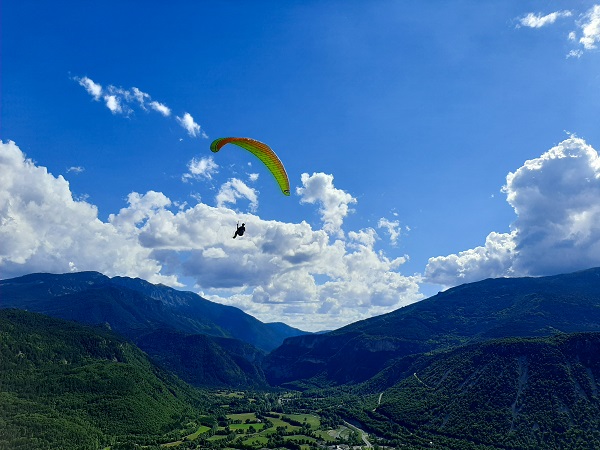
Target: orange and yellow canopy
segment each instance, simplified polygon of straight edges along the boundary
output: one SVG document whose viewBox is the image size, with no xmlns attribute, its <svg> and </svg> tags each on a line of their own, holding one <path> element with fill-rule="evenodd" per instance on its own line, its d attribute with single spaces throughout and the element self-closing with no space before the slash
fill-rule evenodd
<svg viewBox="0 0 600 450">
<path fill-rule="evenodd" d="M 290 196 L 290 189 L 288 177 L 284 167 L 281 161 L 269 146 L 256 140 L 250 138 L 232 137 L 215 139 L 210 146 L 212 152 L 218 152 L 221 148 L 227 144 L 234 144 L 254 154 L 268 169 L 275 179 L 284 194 Z"/>
</svg>

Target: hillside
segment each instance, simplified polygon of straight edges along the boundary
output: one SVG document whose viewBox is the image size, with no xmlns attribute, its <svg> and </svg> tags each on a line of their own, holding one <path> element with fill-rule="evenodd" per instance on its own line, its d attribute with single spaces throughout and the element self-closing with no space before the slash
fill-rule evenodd
<svg viewBox="0 0 600 450">
<path fill-rule="evenodd" d="M 32 274 L 12 279 L 0 280 L 1 307 L 25 309 L 61 318 L 92 324 L 108 324 L 113 330 L 132 338 L 160 329 L 168 329 L 188 334 L 203 334 L 239 339 L 265 351 L 269 351 L 280 345 L 288 337 L 305 333 L 281 323 L 266 324 L 234 307 L 211 302 L 191 292 L 179 291 L 163 285 L 154 285 L 143 280 L 123 277 L 110 278 L 96 272 L 78 272 L 62 274 Z"/>
<path fill-rule="evenodd" d="M 139 440 L 161 437 L 178 428 L 186 417 L 194 418 L 211 408 L 208 397 L 154 365 L 139 349 L 121 337 L 101 327 L 93 328 L 20 310 L 4 309 L 0 311 L 0 405 L 0 448 L 23 449 L 35 448 L 98 449 L 108 444 L 126 440 L 125 436 L 134 436 Z"/>
<path fill-rule="evenodd" d="M 265 358 L 264 369 L 270 383 L 280 385 L 285 383 L 327 385 L 359 383 L 369 379 L 386 367 L 396 358 L 469 343 L 504 337 L 546 336 L 561 332 L 567 333 L 591 331 L 600 331 L 600 268 L 551 277 L 491 279 L 459 286 L 393 312 L 358 322 L 325 334 L 306 335 L 287 339 L 282 346 L 272 352 Z"/>
<path fill-rule="evenodd" d="M 543 338 L 498 339 L 418 357 L 407 367 L 390 367 L 387 372 L 395 372 L 399 380 L 392 387 L 381 392 L 380 404 L 357 415 L 366 424 L 381 435 L 394 436 L 415 433 L 439 443 L 445 440 L 458 440 L 499 448 L 522 449 L 551 448 L 600 448 L 600 400 L 598 389 L 600 378 L 600 333 L 577 333 Z M 372 379 L 361 390 L 374 388 Z"/>
<path fill-rule="evenodd" d="M 70 274 L 36 274 L 0 281 L 0 308 L 18 308 L 91 325 L 103 325 L 130 339 L 155 359 L 168 367 L 183 379 L 200 387 L 227 386 L 237 388 L 266 387 L 266 381 L 260 365 L 263 354 L 281 344 L 286 337 L 304 333 L 281 323 L 265 324 L 237 308 L 210 302 L 193 293 L 180 291 L 160 285 L 154 285 L 143 280 L 120 277 L 109 278 L 96 272 L 82 272 Z M 181 338 L 175 343 L 175 335 Z"/>
<path fill-rule="evenodd" d="M 238 389 L 261 388 L 269 388 L 260 366 L 264 353 L 252 346 L 236 339 L 214 337 L 198 334 L 190 335 L 164 330 L 160 330 L 143 336 L 137 340 L 137 345 L 163 367 L 175 373 L 186 382 L 198 386 L 217 388 L 233 388 Z"/>
</svg>

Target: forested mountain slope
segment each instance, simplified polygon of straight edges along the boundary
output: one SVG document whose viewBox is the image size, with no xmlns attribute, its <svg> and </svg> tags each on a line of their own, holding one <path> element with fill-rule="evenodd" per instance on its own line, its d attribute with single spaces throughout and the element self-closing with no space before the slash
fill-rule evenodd
<svg viewBox="0 0 600 450">
<path fill-rule="evenodd" d="M 47 274 L 35 274 L 0 281 L 0 308 L 18 308 L 91 325 L 102 324 L 130 339 L 155 359 L 168 367 L 183 379 L 200 387 L 221 387 L 244 388 L 265 387 L 267 383 L 260 366 L 263 354 L 283 342 L 284 338 L 304 333 L 281 323 L 265 324 L 237 308 L 211 302 L 193 293 L 180 291 L 161 285 L 154 285 L 143 280 L 120 277 L 109 278 L 94 271 L 59 275 Z"/>
<path fill-rule="evenodd" d="M 137 278 L 116 277 L 110 278 L 96 272 L 78 272 L 62 274 L 39 273 L 0 281 L 0 307 L 25 309 L 53 316 L 89 324 L 106 323 L 117 332 L 132 338 L 157 329 L 169 329 L 187 334 L 205 334 L 239 339 L 265 351 L 269 351 L 280 345 L 286 337 L 304 334 L 304 332 L 280 323 L 266 324 L 236 308 L 209 301 L 191 292 L 179 291 L 163 285 L 155 285 Z"/>
<path fill-rule="evenodd" d="M 498 339 L 417 357 L 407 366 L 403 363 L 397 366 L 393 365 L 381 374 L 391 380 L 394 376 L 399 380 L 391 388 L 380 391 L 379 405 L 358 415 L 360 419 L 379 434 L 391 436 L 402 429 L 431 437 L 437 443 L 439 438 L 461 439 L 467 442 L 488 445 L 498 448 L 523 449 L 552 448 L 600 448 L 600 398 L 598 388 L 600 381 L 600 333 L 576 333 L 543 338 L 516 338 Z M 376 394 L 377 376 L 361 387 Z"/>
<path fill-rule="evenodd" d="M 536 278 L 509 278 L 491 279 L 459 286 L 440 293 L 430 298 L 383 315 L 354 323 L 329 333 L 308 335 L 290 338 L 266 357 L 264 367 L 268 380 L 274 384 L 307 382 L 318 385 L 355 383 L 367 380 L 389 365 L 393 359 L 405 356 L 468 343 L 503 337 L 547 336 L 560 332 L 600 331 L 600 268 L 570 274 Z"/>
<path fill-rule="evenodd" d="M 210 398 L 153 364 L 144 353 L 123 338 L 102 327 L 90 327 L 21 310 L 3 309 L 0 313 L 0 448 L 23 449 L 36 448 L 97 449 L 132 436 L 162 437 L 180 426 L 186 417 L 193 418 L 210 409 Z"/>
</svg>

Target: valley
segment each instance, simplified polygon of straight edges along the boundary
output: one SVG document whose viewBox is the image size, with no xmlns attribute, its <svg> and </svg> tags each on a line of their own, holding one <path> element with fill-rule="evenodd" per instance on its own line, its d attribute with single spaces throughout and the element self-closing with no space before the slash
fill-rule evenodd
<svg viewBox="0 0 600 450">
<path fill-rule="evenodd" d="M 0 449 L 121 450 L 144 449 L 261 449 L 326 450 L 379 448 L 469 450 L 533 450 L 541 448 L 600 449 L 600 268 L 571 274 L 531 279 L 493 279 L 456 287 L 413 305 L 326 333 L 312 334 L 277 324 L 264 324 L 236 309 L 212 303 L 196 295 L 139 280 L 106 277 L 94 272 L 59 275 L 37 274 L 0 282 Z"/>
</svg>

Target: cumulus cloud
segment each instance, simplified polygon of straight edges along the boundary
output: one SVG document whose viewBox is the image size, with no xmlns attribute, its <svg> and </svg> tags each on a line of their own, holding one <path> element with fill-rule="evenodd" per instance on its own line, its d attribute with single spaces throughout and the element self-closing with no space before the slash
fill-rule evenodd
<svg viewBox="0 0 600 450">
<path fill-rule="evenodd" d="M 201 131 L 200 125 L 195 122 L 193 118 L 190 114 L 186 112 L 182 117 L 177 116 L 176 118 L 179 123 L 187 132 L 191 137 L 201 136 L 205 138 L 207 137 L 204 132 Z"/>
<path fill-rule="evenodd" d="M 523 166 L 508 175 L 503 191 L 518 217 L 511 225 L 511 233 L 489 233 L 484 246 L 452 255 L 430 258 L 424 275 L 428 281 L 448 286 L 489 277 L 506 276 L 535 276 L 567 272 L 600 265 L 600 159 L 596 150 L 580 138 L 570 137 L 537 158 L 525 162 Z"/>
<path fill-rule="evenodd" d="M 111 275 L 139 276 L 154 282 L 162 282 L 172 285 L 177 283 L 173 277 L 160 275 L 161 266 L 151 255 L 151 250 L 141 246 L 130 236 L 122 234 L 112 224 L 99 221 L 97 208 L 87 202 L 74 200 L 67 181 L 61 176 L 56 177 L 49 173 L 46 168 L 37 166 L 23 154 L 13 141 L 0 142 L 0 174 L 3 181 L 0 187 L 0 243 L 0 270 L 3 277 L 7 277 L 42 271 L 65 272 L 76 266 L 79 270 L 96 270 Z"/>
<path fill-rule="evenodd" d="M 341 228 L 345 217 L 351 212 L 349 205 L 357 201 L 349 194 L 333 186 L 333 176 L 328 174 L 320 173 L 314 173 L 311 175 L 303 172 L 301 179 L 303 187 L 297 188 L 297 193 L 301 198 L 301 203 L 320 204 L 320 211 L 324 225 L 323 229 L 332 235 L 344 236 Z"/>
<path fill-rule="evenodd" d="M 33 272 L 67 272 L 77 270 L 95 270 L 110 275 L 131 276 L 197 291 L 209 299 L 241 308 L 264 321 L 282 321 L 306 330 L 331 329 L 406 305 L 422 298 L 419 288 L 420 276 L 402 276 L 400 270 L 407 258 L 390 258 L 374 248 L 379 238 L 375 229 L 350 231 L 347 238 L 334 238 L 326 229 L 314 229 L 307 223 L 286 223 L 262 219 L 251 212 L 242 214 L 227 207 L 240 195 L 254 203 L 254 193 L 237 180 L 230 180 L 216 206 L 199 203 L 193 206 L 179 205 L 160 192 L 130 193 L 125 206 L 102 222 L 94 205 L 74 199 L 66 179 L 53 175 L 27 158 L 13 141 L 0 144 L 0 243 L 0 273 L 7 278 Z M 335 188 L 329 175 L 317 174 L 305 179 L 304 194 L 323 208 L 322 201 L 334 210 L 354 199 Z M 238 219 L 246 223 L 247 232 L 242 239 L 231 239 Z M 317 195 L 311 180 L 326 179 L 330 183 Z M 325 191 L 336 194 L 337 202 L 327 201 Z M 227 188 L 236 193 L 226 195 Z"/>
<path fill-rule="evenodd" d="M 579 41 L 584 47 L 586 50 L 595 49 L 597 44 L 600 40 L 600 5 L 594 5 L 585 15 L 580 27 L 583 35 Z"/>
<path fill-rule="evenodd" d="M 87 76 L 83 77 L 75 77 L 71 78 L 80 85 L 97 101 L 103 100 L 106 107 L 115 115 L 119 114 L 125 116 L 129 116 L 135 112 L 134 107 L 138 108 L 144 111 L 156 111 L 164 117 L 171 117 L 171 109 L 165 104 L 152 99 L 151 95 L 143 91 L 136 87 L 126 89 L 112 85 L 105 87 L 95 82 Z M 176 116 L 175 118 L 179 125 L 184 128 L 190 137 L 197 137 L 208 138 L 207 134 L 202 130 L 200 125 L 196 122 L 190 113 L 186 112 L 181 116 Z"/>
<path fill-rule="evenodd" d="M 188 172 L 182 176 L 183 181 L 188 181 L 192 179 L 211 179 L 214 174 L 218 172 L 219 167 L 212 157 L 204 157 L 199 159 L 193 158 L 188 164 Z"/>
<path fill-rule="evenodd" d="M 146 109 L 146 105 L 145 107 L 146 102 L 150 99 L 150 95 L 142 91 L 136 87 L 132 87 L 131 91 L 132 91 L 133 96 L 137 101 L 142 109 Z"/>
<path fill-rule="evenodd" d="M 238 199 L 246 199 L 250 202 L 249 209 L 255 213 L 258 208 L 258 196 L 256 190 L 248 186 L 239 179 L 233 178 L 221 186 L 221 187 L 216 197 L 217 206 L 224 207 L 228 204 L 236 204 Z"/>
<path fill-rule="evenodd" d="M 515 254 L 515 233 L 500 233 L 492 232 L 487 237 L 484 245 L 452 255 L 430 258 L 425 271 L 425 278 L 430 282 L 446 286 L 453 286 L 459 284 L 477 281 L 487 278 L 509 276 L 514 274 L 512 267 Z"/>
<path fill-rule="evenodd" d="M 522 26 L 532 28 L 540 28 L 554 23 L 559 18 L 564 17 L 568 17 L 572 16 L 572 12 L 567 10 L 553 12 L 545 15 L 540 14 L 530 13 L 518 19 L 517 28 Z"/>
</svg>

